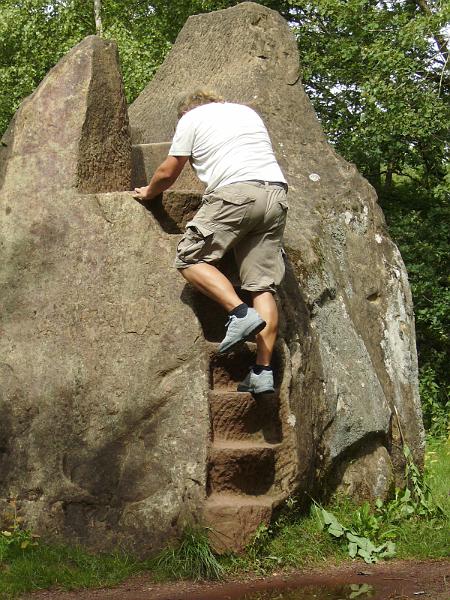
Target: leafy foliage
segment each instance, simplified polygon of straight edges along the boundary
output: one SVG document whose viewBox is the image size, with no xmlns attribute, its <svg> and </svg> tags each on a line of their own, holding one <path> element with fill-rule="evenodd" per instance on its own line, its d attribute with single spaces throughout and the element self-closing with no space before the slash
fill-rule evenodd
<svg viewBox="0 0 450 600">
<path fill-rule="evenodd" d="M 395 543 L 388 541 L 376 547 L 368 537 L 355 534 L 352 530 L 342 525 L 332 513 L 327 511 L 323 507 L 316 507 L 318 517 L 322 518 L 323 527 L 327 529 L 328 533 L 337 538 L 346 538 L 348 541 L 348 553 L 351 558 L 358 556 L 362 557 L 366 563 L 372 563 L 377 562 L 381 558 L 392 558 L 395 554 Z"/>
<path fill-rule="evenodd" d="M 390 231 L 399 247 L 408 270 L 415 308 L 417 345 L 419 357 L 420 389 L 425 425 L 431 435 L 445 437 L 450 413 L 450 372 L 448 366 L 450 343 L 450 292 L 449 288 L 450 224 L 450 215 L 446 182 L 450 183 L 450 172 L 442 183 L 430 191 L 415 182 L 395 181 L 393 186 L 381 196 L 381 203 L 385 212 Z"/>
<path fill-rule="evenodd" d="M 35 535 L 28 530 L 22 527 L 23 517 L 18 515 L 17 504 L 17 500 L 13 497 L 9 502 L 8 507 L 3 516 L 2 530 L 0 530 L 0 566 L 7 560 L 29 548 L 37 545 L 37 540 L 39 536 Z"/>
<path fill-rule="evenodd" d="M 396 553 L 396 545 L 393 540 L 397 538 L 405 521 L 413 518 L 432 520 L 446 519 L 446 514 L 433 498 L 430 487 L 422 474 L 414 463 L 410 449 L 405 445 L 404 454 L 406 460 L 405 475 L 407 486 L 404 490 L 397 489 L 394 498 L 385 504 L 381 499 L 377 499 L 374 508 L 367 502 L 355 510 L 352 516 L 351 525 L 346 526 L 341 523 L 334 514 L 317 504 L 313 508 L 323 527 L 331 536 L 348 541 L 348 553 L 351 558 L 358 556 L 362 557 L 367 563 L 377 562 L 380 558 L 392 558 Z"/>
<path fill-rule="evenodd" d="M 356 598 L 365 597 L 372 597 L 374 589 L 372 585 L 366 584 L 350 584 L 349 589 L 350 587 L 350 595 L 348 596 L 349 600 L 352 600 Z"/>
<path fill-rule="evenodd" d="M 322 122 L 331 139 L 344 156 L 357 164 L 374 183 L 380 183 L 383 165 L 388 172 L 405 174 L 407 168 L 424 167 L 430 177 L 440 171 L 445 150 L 446 130 L 449 115 L 447 105 L 449 78 L 444 69 L 446 56 L 436 48 L 435 38 L 448 19 L 448 6 L 433 1 L 434 12 L 424 14 L 416 2 L 379 2 L 375 0 L 351 0 L 345 3 L 333 0 L 320 0 L 316 2 L 294 2 L 296 30 L 304 68 L 304 80 Z"/>
</svg>

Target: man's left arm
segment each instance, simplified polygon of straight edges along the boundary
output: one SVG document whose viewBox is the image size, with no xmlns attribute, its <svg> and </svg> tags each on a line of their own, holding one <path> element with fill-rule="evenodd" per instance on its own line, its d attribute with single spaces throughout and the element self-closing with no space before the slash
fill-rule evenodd
<svg viewBox="0 0 450 600">
<path fill-rule="evenodd" d="M 150 182 L 147 186 L 136 188 L 132 193 L 133 197 L 143 200 L 152 200 L 168 188 L 176 181 L 189 157 L 190 156 L 173 156 L 169 155 L 156 170 Z"/>
</svg>

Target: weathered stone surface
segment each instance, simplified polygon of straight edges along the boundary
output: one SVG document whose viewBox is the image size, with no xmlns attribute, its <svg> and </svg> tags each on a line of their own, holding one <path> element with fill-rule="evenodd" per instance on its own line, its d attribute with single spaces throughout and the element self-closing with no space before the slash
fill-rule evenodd
<svg viewBox="0 0 450 600">
<path fill-rule="evenodd" d="M 155 170 L 167 156 L 171 143 L 157 143 L 155 144 L 143 144 L 133 145 L 132 150 L 132 188 L 143 186 L 149 182 Z M 187 162 L 181 173 L 171 188 L 171 190 L 179 190 L 202 193 L 205 189 L 205 185 L 197 178 L 189 162 Z"/>
<path fill-rule="evenodd" d="M 204 508 L 214 523 L 228 522 L 235 549 L 244 547 L 259 521 L 269 520 L 273 506 L 293 492 L 313 494 L 341 483 L 354 495 L 366 472 L 366 497 L 378 496 L 391 467 L 396 478 L 402 471 L 399 426 L 419 463 L 423 448 L 411 299 L 402 259 L 388 236 L 372 187 L 330 147 L 298 80 L 298 60 L 295 40 L 279 15 L 254 3 L 243 3 L 229 10 L 190 18 L 163 67 L 130 110 L 135 145 L 169 142 L 176 124 L 176 98 L 183 89 L 201 85 L 215 87 L 229 99 L 251 104 L 263 115 L 289 183 L 291 208 L 286 238 L 287 275 L 278 295 L 283 319 L 275 358 L 277 391 L 274 404 L 252 421 L 252 403 L 219 408 L 255 357 L 251 344 L 229 359 L 215 357 L 216 345 L 223 335 L 224 313 L 185 284 L 172 265 L 180 230 L 200 201 L 199 189 L 187 182 L 146 208 L 121 191 L 131 184 L 131 147 L 113 45 L 90 37 L 70 52 L 19 110 L 6 136 L 1 158 L 0 236 L 0 503 L 15 494 L 29 526 L 38 532 L 104 549 L 120 544 L 144 553 L 159 548 L 189 520 L 196 521 Z"/>
<path fill-rule="evenodd" d="M 249 393 L 238 392 L 234 391 L 228 392 L 219 392 L 211 390 L 208 395 L 214 441 L 227 440 L 247 440 L 257 442 L 277 443 L 281 441 L 281 423 L 279 417 L 279 400 L 275 394 L 265 395 L 258 398 Z"/>
<path fill-rule="evenodd" d="M 194 215 L 199 208 L 201 203 L 201 196 L 198 192 L 175 190 L 170 189 L 161 196 L 151 201 L 142 201 L 143 206 L 149 209 L 157 220 L 161 227 L 166 233 L 173 234 L 181 233 L 184 229 L 187 222 L 192 219 Z"/>
<path fill-rule="evenodd" d="M 0 319 L 0 501 L 16 494 L 29 526 L 40 533 L 82 542 L 98 549 L 120 544 L 145 552 L 159 547 L 184 524 L 185 515 L 197 515 L 205 497 L 209 421 L 206 393 L 208 367 L 200 325 L 186 300 L 190 295 L 172 265 L 178 237 L 165 232 L 155 217 L 127 193 L 80 194 L 80 189 L 127 189 L 131 182 L 131 145 L 115 46 L 92 36 L 73 49 L 54 69 L 19 110 L 7 134 L 7 152 L 2 155 L 3 186 L 0 197 L 0 289 L 2 309 Z M 21 160 L 27 160 L 27 168 L 14 174 Z M 188 322 L 189 333 L 181 333 Z"/>
<path fill-rule="evenodd" d="M 183 511 L 195 513 L 202 504 L 206 482 L 206 458 L 209 423 L 204 389 L 207 381 L 207 364 L 203 355 L 201 329 L 188 305 L 181 301 L 184 285 L 172 267 L 177 237 L 165 234 L 151 214 L 126 194 L 117 193 L 82 196 L 67 192 L 45 196 L 1 196 L 2 225 L 9 236 L 2 243 L 1 270 L 2 315 L 1 319 L 0 420 L 1 439 L 0 476 L 2 498 L 17 494 L 30 526 L 45 534 L 61 535 L 100 548 L 120 543 L 146 551 L 154 548 L 176 532 Z M 186 321 L 190 323 L 189 332 L 184 333 Z"/>
<path fill-rule="evenodd" d="M 121 76 L 118 66 L 118 55 L 115 43 L 93 36 L 89 36 L 69 52 L 49 73 L 33 94 L 22 103 L 2 141 L 0 148 L 0 185 L 6 193 L 16 191 L 29 195 L 44 190 L 76 188 L 84 192 L 104 192 L 130 189 L 131 177 L 131 145 L 126 104 Z"/>
<path fill-rule="evenodd" d="M 229 440 L 226 444 L 217 442 L 211 448 L 209 456 L 209 487 L 211 492 L 229 492 L 250 495 L 262 495 L 273 491 L 277 484 L 276 477 L 276 458 L 278 446 L 273 444 L 236 442 L 232 444 Z"/>
<path fill-rule="evenodd" d="M 391 459 L 386 448 L 378 442 L 371 442 L 356 455 L 352 456 L 351 460 L 344 461 L 339 466 L 334 478 L 339 483 L 334 491 L 345 494 L 360 502 L 379 498 L 385 501 L 393 490 L 394 484 L 394 479 Z"/>
</svg>

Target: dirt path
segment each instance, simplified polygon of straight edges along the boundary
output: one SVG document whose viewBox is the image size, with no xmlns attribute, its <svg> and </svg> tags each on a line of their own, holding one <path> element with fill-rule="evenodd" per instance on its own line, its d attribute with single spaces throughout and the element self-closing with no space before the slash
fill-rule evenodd
<svg viewBox="0 0 450 600">
<path fill-rule="evenodd" d="M 439 560 L 435 561 L 394 561 L 373 565 L 367 565 L 360 562 L 336 566 L 326 565 L 321 569 L 285 574 L 264 578 L 248 578 L 243 580 L 218 583 L 205 583 L 183 582 L 160 584 L 154 583 L 149 575 L 140 575 L 129 580 L 117 587 L 109 589 L 83 590 L 72 592 L 63 592 L 56 589 L 34 593 L 21 598 L 31 600 L 195 600 L 240 600 L 247 594 L 265 591 L 282 589 L 286 590 L 314 586 L 336 586 L 353 583 L 361 584 L 366 583 L 373 586 L 374 594 L 370 600 L 406 600 L 422 598 L 429 600 L 450 600 L 450 560 Z"/>
</svg>

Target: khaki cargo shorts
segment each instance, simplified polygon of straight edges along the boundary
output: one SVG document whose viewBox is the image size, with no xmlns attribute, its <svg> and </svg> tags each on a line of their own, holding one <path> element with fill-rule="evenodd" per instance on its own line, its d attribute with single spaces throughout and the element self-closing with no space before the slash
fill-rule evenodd
<svg viewBox="0 0 450 600">
<path fill-rule="evenodd" d="M 288 207 L 286 190 L 282 187 L 271 183 L 239 182 L 222 187 L 204 196 L 202 205 L 192 221 L 187 223 L 185 232 L 178 245 L 175 263 L 176 269 L 183 269 L 200 262 L 215 263 L 229 250 L 233 249 L 240 276 L 242 289 L 253 291 L 275 291 L 275 286 L 279 284 L 284 276 L 285 268 L 281 248 Z"/>
</svg>

